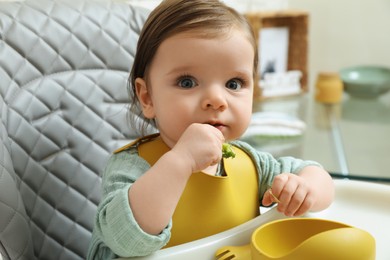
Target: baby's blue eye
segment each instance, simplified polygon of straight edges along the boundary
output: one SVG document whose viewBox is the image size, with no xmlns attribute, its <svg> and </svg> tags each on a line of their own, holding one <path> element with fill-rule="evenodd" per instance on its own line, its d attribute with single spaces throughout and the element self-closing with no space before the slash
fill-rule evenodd
<svg viewBox="0 0 390 260">
<path fill-rule="evenodd" d="M 193 79 L 189 78 L 183 78 L 178 81 L 179 88 L 180 87 L 185 88 L 187 89 L 192 88 L 196 86 L 196 82 Z"/>
<path fill-rule="evenodd" d="M 233 90 L 237 90 L 241 89 L 241 88 L 243 84 L 239 79 L 231 79 L 233 80 L 229 80 L 226 84 L 226 87 L 229 89 Z"/>
</svg>

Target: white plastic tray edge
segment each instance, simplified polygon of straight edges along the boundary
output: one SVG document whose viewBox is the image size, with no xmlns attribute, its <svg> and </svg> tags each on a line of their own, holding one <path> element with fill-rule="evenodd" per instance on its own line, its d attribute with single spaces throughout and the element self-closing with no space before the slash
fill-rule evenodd
<svg viewBox="0 0 390 260">
<path fill-rule="evenodd" d="M 377 246 L 377 260 L 386 260 L 390 259 L 390 249 L 387 245 L 390 238 L 390 225 L 387 224 L 390 219 L 390 185 L 379 184 L 366 182 L 345 180 L 335 180 L 336 190 L 336 197 L 334 203 L 327 209 L 323 211 L 314 213 L 309 213 L 304 217 L 314 217 L 333 220 L 345 223 L 366 230 L 375 237 Z M 279 213 L 273 208 L 254 219 L 234 228 L 209 237 L 174 247 L 161 250 L 149 256 L 144 257 L 132 258 L 130 259 L 147 260 L 200 260 L 213 260 L 216 250 L 221 247 L 227 245 L 241 245 L 249 243 L 251 235 L 256 228 L 268 222 L 278 219 L 287 218 Z M 120 258 L 123 260 L 128 258 Z"/>
</svg>

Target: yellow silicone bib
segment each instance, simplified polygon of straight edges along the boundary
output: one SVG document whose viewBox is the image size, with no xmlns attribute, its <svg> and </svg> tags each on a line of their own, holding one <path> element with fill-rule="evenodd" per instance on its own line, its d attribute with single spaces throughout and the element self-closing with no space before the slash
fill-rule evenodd
<svg viewBox="0 0 390 260">
<path fill-rule="evenodd" d="M 166 247 L 173 246 L 209 236 L 229 229 L 250 220 L 259 215 L 258 177 L 253 163 L 251 159 L 245 152 L 235 146 L 234 148 L 236 155 L 235 159 L 223 159 L 226 176 L 212 176 L 201 172 L 193 173 L 189 180 L 176 208 L 173 217 L 173 224 L 170 241 Z M 137 144 L 139 155 L 152 165 L 165 153 L 171 149 L 156 135 L 141 139 Z"/>
</svg>

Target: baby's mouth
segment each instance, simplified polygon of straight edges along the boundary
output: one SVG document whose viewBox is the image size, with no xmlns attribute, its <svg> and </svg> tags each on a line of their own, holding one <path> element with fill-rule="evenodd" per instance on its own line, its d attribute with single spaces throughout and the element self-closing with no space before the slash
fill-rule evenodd
<svg viewBox="0 0 390 260">
<path fill-rule="evenodd" d="M 220 123 L 209 123 L 210 125 L 220 130 L 221 132 L 226 126 L 224 124 Z"/>
</svg>

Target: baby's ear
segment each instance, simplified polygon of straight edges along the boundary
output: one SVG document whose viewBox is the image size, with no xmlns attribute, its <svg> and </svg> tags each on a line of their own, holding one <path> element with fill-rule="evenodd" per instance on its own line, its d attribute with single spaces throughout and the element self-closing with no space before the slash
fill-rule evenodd
<svg viewBox="0 0 390 260">
<path fill-rule="evenodd" d="M 152 100 L 149 90 L 148 92 L 147 84 L 145 80 L 141 78 L 136 78 L 135 82 L 136 94 L 140 103 L 141 108 L 145 117 L 149 119 L 153 119 L 155 116 L 155 114 Z"/>
</svg>

